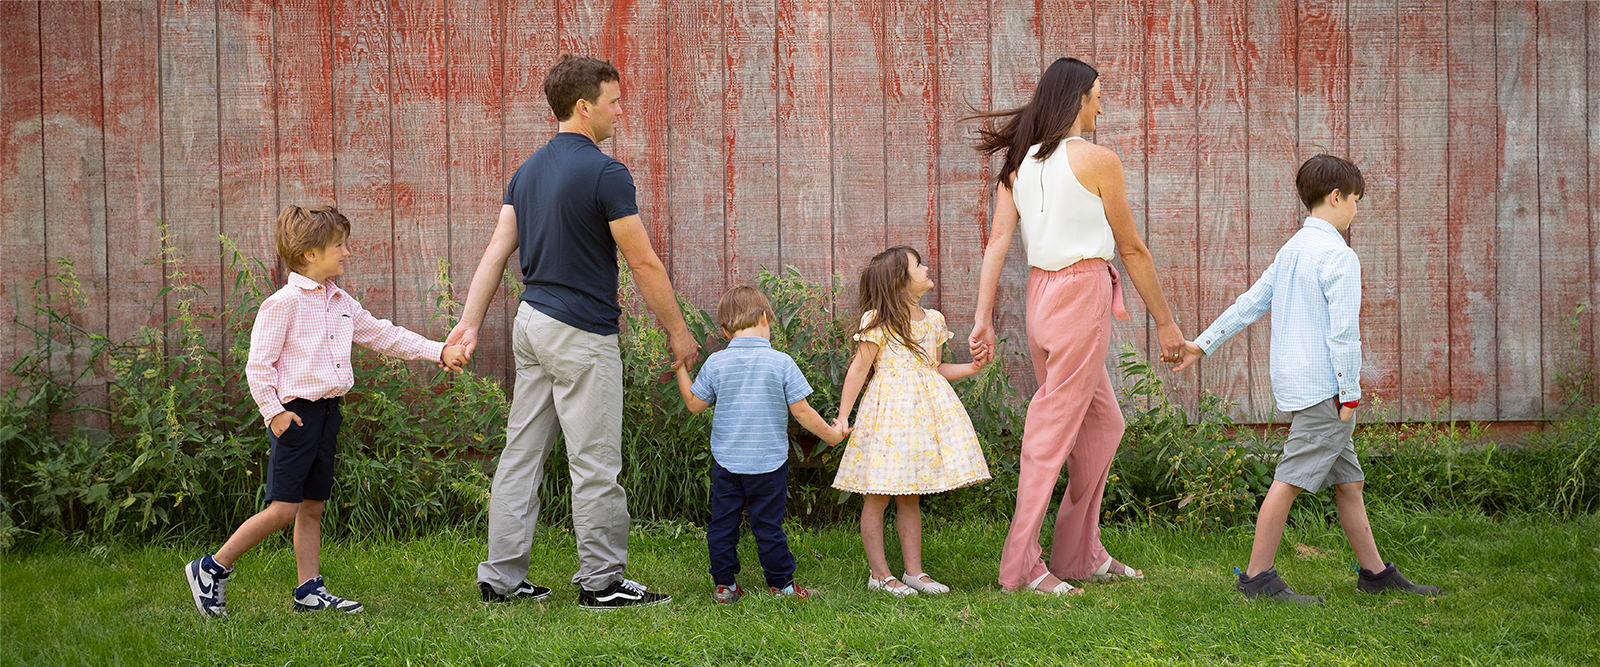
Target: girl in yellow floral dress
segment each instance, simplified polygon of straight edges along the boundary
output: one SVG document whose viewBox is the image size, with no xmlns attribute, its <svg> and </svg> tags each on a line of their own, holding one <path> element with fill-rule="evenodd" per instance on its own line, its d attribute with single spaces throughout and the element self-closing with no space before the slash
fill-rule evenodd
<svg viewBox="0 0 1600 667">
<path fill-rule="evenodd" d="M 861 396 L 861 408 L 833 485 L 837 489 L 866 495 L 859 524 L 870 570 L 867 587 L 900 596 L 947 593 L 950 589 L 926 574 L 922 565 L 920 495 L 952 490 L 991 478 L 971 421 L 949 382 L 972 375 L 982 368 L 982 363 L 940 364 L 942 346 L 952 336 L 941 313 L 918 306 L 921 297 L 934 286 L 918 252 L 900 245 L 873 256 L 860 279 L 860 296 L 863 314 L 857 335 L 858 349 L 846 375 L 837 425 L 847 429 L 857 396 Z M 884 553 L 883 517 L 892 496 L 897 506 L 897 526 L 906 572 L 900 580 L 892 575 Z"/>
</svg>

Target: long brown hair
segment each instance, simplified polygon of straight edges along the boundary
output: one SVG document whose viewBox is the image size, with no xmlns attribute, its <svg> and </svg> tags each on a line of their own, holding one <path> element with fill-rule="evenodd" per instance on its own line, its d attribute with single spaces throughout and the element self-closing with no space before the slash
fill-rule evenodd
<svg viewBox="0 0 1600 667">
<path fill-rule="evenodd" d="M 861 276 L 859 287 L 860 306 L 864 314 L 870 310 L 873 314 L 871 320 L 863 323 L 858 333 L 881 327 L 885 329 L 891 339 L 896 340 L 923 359 L 927 360 L 927 354 L 911 335 L 911 304 L 907 297 L 910 264 L 908 254 L 921 262 L 921 254 L 909 246 L 895 246 L 879 253 L 870 260 Z"/>
<path fill-rule="evenodd" d="M 1004 164 L 999 173 L 998 182 L 1009 187 L 1012 179 L 1033 144 L 1042 144 L 1036 159 L 1042 161 L 1049 157 L 1066 138 L 1081 109 L 1084 96 L 1090 92 L 1099 75 L 1095 68 L 1075 58 L 1061 58 L 1054 61 L 1042 74 L 1031 99 L 1019 108 L 977 114 L 967 119 L 1005 119 L 997 130 L 979 129 L 978 151 L 989 155 L 1005 150 Z"/>
</svg>

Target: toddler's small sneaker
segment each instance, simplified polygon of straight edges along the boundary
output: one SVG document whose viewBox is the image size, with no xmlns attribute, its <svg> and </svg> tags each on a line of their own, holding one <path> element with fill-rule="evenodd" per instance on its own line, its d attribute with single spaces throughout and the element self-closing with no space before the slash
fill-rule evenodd
<svg viewBox="0 0 1600 667">
<path fill-rule="evenodd" d="M 210 553 L 187 564 L 184 569 L 184 574 L 190 588 L 193 600 L 199 612 L 206 617 L 227 616 L 225 594 L 226 582 L 232 571 L 215 562 Z"/>
<path fill-rule="evenodd" d="M 484 604 L 504 603 L 519 600 L 538 601 L 549 597 L 551 589 L 533 584 L 524 579 L 515 589 L 508 593 L 502 594 L 496 592 L 488 582 L 477 582 Z"/>
<path fill-rule="evenodd" d="M 294 593 L 294 610 L 302 612 L 328 610 L 350 613 L 357 613 L 363 610 L 361 603 L 352 600 L 348 600 L 328 593 L 325 587 L 323 577 L 319 575 L 301 584 Z"/>
<path fill-rule="evenodd" d="M 1357 587 L 1360 591 L 1372 594 L 1380 594 L 1393 590 L 1424 596 L 1436 596 L 1444 593 L 1440 587 L 1432 585 L 1419 585 L 1408 581 L 1392 562 L 1386 562 L 1384 570 L 1375 574 L 1365 569 L 1360 569 L 1358 574 Z"/>
<path fill-rule="evenodd" d="M 817 591 L 805 588 L 792 582 L 781 589 L 776 587 L 769 587 L 769 594 L 776 598 L 808 599 L 817 595 Z"/>
<path fill-rule="evenodd" d="M 1236 588 L 1247 597 L 1253 599 L 1262 599 L 1306 605 L 1316 605 L 1322 602 L 1322 598 L 1297 594 L 1289 588 L 1279 575 L 1274 567 L 1260 573 L 1253 577 L 1247 577 L 1242 571 L 1238 573 Z"/>
<path fill-rule="evenodd" d="M 738 602 L 747 592 L 736 584 L 730 585 L 716 585 L 712 594 L 713 601 L 718 604 L 732 604 Z"/>
</svg>

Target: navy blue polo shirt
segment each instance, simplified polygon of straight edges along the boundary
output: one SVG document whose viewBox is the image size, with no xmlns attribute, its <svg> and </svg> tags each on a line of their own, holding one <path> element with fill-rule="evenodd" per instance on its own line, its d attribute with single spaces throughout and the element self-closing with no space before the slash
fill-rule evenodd
<svg viewBox="0 0 1600 667">
<path fill-rule="evenodd" d="M 520 166 L 508 185 L 503 203 L 515 207 L 524 289 L 522 299 L 541 312 L 570 326 L 601 335 L 618 334 L 620 310 L 618 299 L 616 246 L 608 222 L 638 213 L 632 176 L 622 163 L 602 152 L 590 138 L 574 132 L 559 132 Z"/>
<path fill-rule="evenodd" d="M 763 474 L 776 470 L 787 461 L 789 450 L 787 431 L 789 405 L 810 396 L 812 389 L 793 359 L 784 353 L 773 349 L 769 340 L 758 336 L 743 336 L 732 338 L 726 348 L 709 355 L 691 387 L 691 392 L 701 400 L 714 404 L 711 450 L 714 460 L 730 472 L 738 474 Z"/>
</svg>

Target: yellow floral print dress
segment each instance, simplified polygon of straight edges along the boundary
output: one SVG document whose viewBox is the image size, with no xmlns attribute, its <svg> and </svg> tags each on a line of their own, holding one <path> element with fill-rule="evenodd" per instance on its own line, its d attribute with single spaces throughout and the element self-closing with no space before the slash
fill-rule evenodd
<svg viewBox="0 0 1600 667">
<path fill-rule="evenodd" d="M 941 313 L 927 308 L 923 320 L 912 322 L 910 334 L 932 360 L 924 361 L 880 327 L 854 335 L 857 341 L 869 341 L 880 345 L 872 377 L 864 389 L 854 426 L 832 487 L 849 492 L 886 495 L 921 495 L 955 489 L 990 479 L 990 473 L 969 416 L 948 381 L 937 372 L 941 348 L 952 336 Z M 863 315 L 863 325 L 873 316 L 871 310 Z"/>
</svg>

